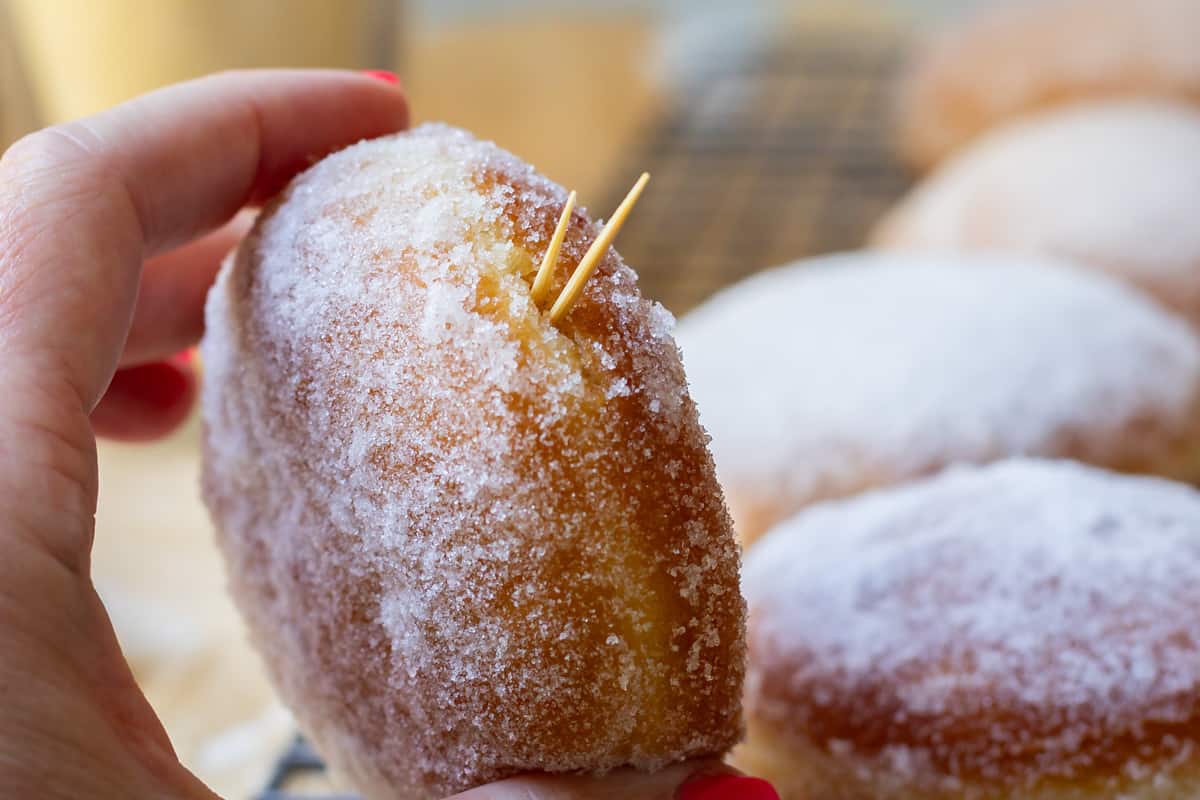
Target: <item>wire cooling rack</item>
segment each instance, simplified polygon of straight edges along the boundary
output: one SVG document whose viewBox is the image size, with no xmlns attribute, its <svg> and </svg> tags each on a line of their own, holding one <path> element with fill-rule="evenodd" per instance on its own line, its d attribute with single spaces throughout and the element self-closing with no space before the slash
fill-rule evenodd
<svg viewBox="0 0 1200 800">
<path fill-rule="evenodd" d="M 639 273 L 643 291 L 681 314 L 714 291 L 760 269 L 805 256 L 861 246 L 868 227 L 907 189 L 909 177 L 890 153 L 888 118 L 890 81 L 905 44 L 896 30 L 835 30 L 796 34 L 785 44 L 756 55 L 709 59 L 631 149 L 603 208 L 614 208 L 627 191 L 627 175 L 651 170 L 654 180 L 623 232 L 618 248 Z M 255 800 L 357 800 L 351 796 L 332 794 L 318 753 L 298 737 L 278 761 L 268 786 Z"/>
<path fill-rule="evenodd" d="M 892 79 L 906 43 L 898 29 L 832 27 L 829 31 L 802 31 L 785 44 L 753 56 L 708 63 L 630 153 L 602 208 L 614 208 L 628 188 L 628 176 L 648 169 L 654 178 L 617 244 L 625 260 L 637 269 L 643 292 L 681 315 L 718 289 L 756 271 L 805 256 L 860 247 L 870 226 L 904 192 L 912 179 L 890 151 L 889 107 Z"/>
<path fill-rule="evenodd" d="M 325 765 L 314 749 L 301 737 L 297 736 L 291 743 L 286 751 L 276 763 L 266 789 L 256 796 L 254 800 L 359 800 L 354 795 L 333 794 L 325 778 Z"/>
</svg>

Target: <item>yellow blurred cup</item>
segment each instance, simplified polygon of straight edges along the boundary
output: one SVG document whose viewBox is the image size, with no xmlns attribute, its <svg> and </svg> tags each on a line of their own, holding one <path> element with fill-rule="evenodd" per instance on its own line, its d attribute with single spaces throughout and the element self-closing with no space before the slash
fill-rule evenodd
<svg viewBox="0 0 1200 800">
<path fill-rule="evenodd" d="M 361 68 L 394 68 L 398 53 L 400 0 L 7 0 L 18 43 L 42 123 L 51 123 L 92 113 L 158 86 L 229 68 L 280 66 L 319 66 Z"/>
</svg>

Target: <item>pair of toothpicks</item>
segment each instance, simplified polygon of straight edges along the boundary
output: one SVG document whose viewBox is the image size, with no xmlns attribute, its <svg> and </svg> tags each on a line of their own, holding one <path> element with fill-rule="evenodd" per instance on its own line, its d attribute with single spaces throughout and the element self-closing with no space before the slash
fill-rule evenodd
<svg viewBox="0 0 1200 800">
<path fill-rule="evenodd" d="M 584 286 L 613 242 L 649 180 L 649 173 L 643 173 L 621 203 L 588 249 L 550 310 L 550 322 L 555 325 L 567 314 L 582 293 Z M 572 191 L 569 195 L 545 255 L 533 283 L 531 294 L 534 303 L 540 305 L 549 289 L 560 250 L 564 241 L 576 200 L 576 192 Z"/>
</svg>

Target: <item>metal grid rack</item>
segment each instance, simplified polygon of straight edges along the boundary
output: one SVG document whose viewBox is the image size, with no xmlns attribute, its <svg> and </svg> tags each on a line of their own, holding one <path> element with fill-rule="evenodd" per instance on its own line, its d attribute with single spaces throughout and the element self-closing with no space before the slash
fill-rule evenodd
<svg viewBox="0 0 1200 800">
<path fill-rule="evenodd" d="M 903 193 L 912 179 L 891 153 L 889 112 L 892 77 L 905 48 L 905 36 L 893 28 L 838 28 L 794 34 L 786 44 L 749 59 L 710 62 L 631 152 L 603 208 L 614 208 L 627 189 L 627 177 L 648 169 L 654 178 L 617 244 L 626 261 L 638 270 L 643 291 L 681 315 L 716 290 L 756 271 L 806 256 L 860 247 L 870 226 Z"/>
<path fill-rule="evenodd" d="M 717 289 L 758 270 L 804 256 L 860 247 L 869 226 L 898 198 L 911 180 L 889 151 L 888 92 L 905 41 L 896 30 L 837 30 L 794 35 L 787 44 L 750 58 L 711 59 L 630 151 L 621 177 L 649 169 L 655 179 L 621 237 L 619 247 L 625 259 L 639 270 L 643 292 L 683 314 Z M 268 786 L 255 800 L 355 800 L 352 796 L 331 794 L 320 756 L 301 738 L 297 738 L 277 763 Z M 613 185 L 610 201 L 599 207 L 614 208 L 629 187 L 621 182 Z"/>
<path fill-rule="evenodd" d="M 290 744 L 287 750 L 276 763 L 268 784 L 264 791 L 257 795 L 254 800 L 359 800 L 354 795 L 332 794 L 325 778 L 325 765 L 314 749 L 302 737 L 297 736 Z"/>
</svg>

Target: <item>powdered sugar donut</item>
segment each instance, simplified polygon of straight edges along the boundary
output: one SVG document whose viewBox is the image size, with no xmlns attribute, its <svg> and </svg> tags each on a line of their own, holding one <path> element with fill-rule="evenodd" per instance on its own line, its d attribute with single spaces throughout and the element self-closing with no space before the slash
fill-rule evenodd
<svg viewBox="0 0 1200 800">
<path fill-rule="evenodd" d="M 956 470 L 922 482 L 814 507 L 778 527 L 748 554 L 744 580 L 750 606 L 747 743 L 735 752 L 737 764 L 773 779 L 783 798 L 837 800 L 1084 800 L 1088 798 L 1179 800 L 1200 796 L 1200 549 L 1200 492 L 1159 479 L 1119 476 L 1073 463 L 1020 461 Z"/>
<path fill-rule="evenodd" d="M 1047 254 L 1077 261 L 1136 285 L 1200 325 L 1200 136 L 1200 109 L 1149 100 L 1077 106 L 1047 113 L 996 130 L 943 165 L 884 220 L 874 237 L 879 246 L 932 249 L 984 249 Z"/>
<path fill-rule="evenodd" d="M 1016 455 L 1067 457 L 1126 471 L 1200 478 L 1200 343 L 1186 325 L 1119 283 L 1036 258 L 867 252 L 824 257 L 765 272 L 720 293 L 682 320 L 678 334 L 691 384 L 740 536 L 747 545 L 775 523 L 809 504 L 921 477 L 957 462 L 981 463 Z"/>
<path fill-rule="evenodd" d="M 1155 97 L 1200 104 L 1200 51 L 1195 44 L 1200 34 L 1200 2 L 1186 0 L 1023 0 L 991 4 L 984 12 L 949 27 L 920 48 L 901 85 L 899 109 L 900 151 L 912 165 L 926 170 L 991 127 L 1030 112 L 1085 99 Z"/>
<path fill-rule="evenodd" d="M 633 272 L 611 251 L 569 315 L 555 327 L 529 297 L 530 284 L 567 195 L 499 148 L 448 128 L 425 127 L 345 149 L 304 172 L 267 210 L 224 268 L 209 300 L 203 354 L 206 366 L 204 490 L 230 570 L 232 589 L 279 690 L 329 763 L 369 799 L 436 797 L 522 771 L 604 771 L 624 764 L 650 770 L 681 759 L 720 755 L 739 739 L 744 607 L 738 588 L 738 552 L 664 310 L 639 296 Z M 576 210 L 558 266 L 558 290 L 599 229 Z"/>
</svg>

